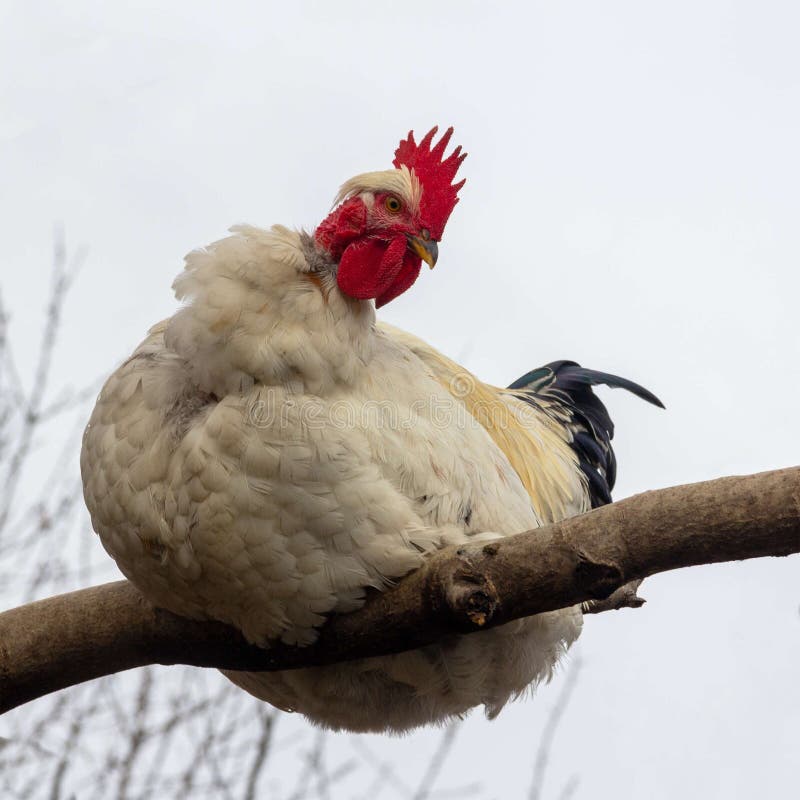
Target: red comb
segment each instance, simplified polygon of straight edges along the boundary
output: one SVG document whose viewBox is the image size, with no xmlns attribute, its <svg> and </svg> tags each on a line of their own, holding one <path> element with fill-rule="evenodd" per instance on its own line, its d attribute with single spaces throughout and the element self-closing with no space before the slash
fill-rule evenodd
<svg viewBox="0 0 800 800">
<path fill-rule="evenodd" d="M 459 145 L 446 159 L 442 159 L 453 132 L 453 127 L 449 128 L 435 146 L 431 148 L 432 139 L 438 130 L 438 126 L 427 133 L 417 146 L 411 130 L 407 139 L 401 141 L 395 153 L 393 164 L 397 169 L 403 165 L 413 170 L 420 182 L 422 188 L 421 207 L 421 217 L 428 226 L 433 240 L 440 240 L 449 217 L 458 200 L 457 194 L 466 181 L 451 183 L 467 153 L 462 153 Z"/>
</svg>

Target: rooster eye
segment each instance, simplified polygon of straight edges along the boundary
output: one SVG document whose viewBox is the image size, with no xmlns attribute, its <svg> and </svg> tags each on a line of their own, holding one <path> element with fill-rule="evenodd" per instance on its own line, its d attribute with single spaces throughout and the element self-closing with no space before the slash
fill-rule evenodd
<svg viewBox="0 0 800 800">
<path fill-rule="evenodd" d="M 429 241 L 431 237 L 430 238 L 430 233 L 428 229 L 424 228 L 421 231 L 421 238 L 425 241 Z"/>
<path fill-rule="evenodd" d="M 390 196 L 385 199 L 385 206 L 388 211 L 392 213 L 395 213 L 399 212 L 402 206 L 400 200 L 392 196 Z"/>
</svg>

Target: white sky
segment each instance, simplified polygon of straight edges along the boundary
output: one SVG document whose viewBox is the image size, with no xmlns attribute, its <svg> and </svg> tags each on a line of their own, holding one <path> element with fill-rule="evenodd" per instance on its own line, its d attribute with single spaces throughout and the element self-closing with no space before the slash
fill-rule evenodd
<svg viewBox="0 0 800 800">
<path fill-rule="evenodd" d="M 565 357 L 641 381 L 666 401 L 666 414 L 619 393 L 604 393 L 618 426 L 619 498 L 645 489 L 794 464 L 798 453 L 800 206 L 800 6 L 789 2 L 597 2 L 192 3 L 6 2 L 0 5 L 0 226 L 3 234 L 2 285 L 21 356 L 30 355 L 41 318 L 54 223 L 62 222 L 71 244 L 87 243 L 91 252 L 71 302 L 56 380 L 79 385 L 115 367 L 153 323 L 175 308 L 169 286 L 187 250 L 212 241 L 237 221 L 312 226 L 324 216 L 340 183 L 357 172 L 388 167 L 397 141 L 411 128 L 452 125 L 469 155 L 463 169 L 468 181 L 442 243 L 438 268 L 383 312 L 383 318 L 417 333 L 494 383 L 506 383 L 543 362 Z M 580 648 L 587 665 L 559 735 L 547 789 L 552 798 L 572 773 L 581 775 L 577 797 L 795 798 L 800 747 L 800 562 L 795 558 L 686 570 L 645 582 L 646 608 L 588 619 Z M 464 730 L 441 785 L 482 780 L 499 799 L 524 795 L 542 719 L 555 699 L 555 684 L 488 724 L 476 714 Z M 426 759 L 439 734 L 419 733 L 405 739 L 373 741 L 385 758 Z"/>
</svg>

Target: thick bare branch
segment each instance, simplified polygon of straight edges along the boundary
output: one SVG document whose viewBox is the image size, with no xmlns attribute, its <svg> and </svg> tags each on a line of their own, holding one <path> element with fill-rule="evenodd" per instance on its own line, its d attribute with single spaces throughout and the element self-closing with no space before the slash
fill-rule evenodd
<svg viewBox="0 0 800 800">
<path fill-rule="evenodd" d="M 231 669 L 266 670 L 288 669 L 402 651 L 434 642 L 449 633 L 482 630 L 523 616 L 608 598 L 627 584 L 656 573 L 694 565 L 800 552 L 800 467 L 749 476 L 727 478 L 644 493 L 575 518 L 500 541 L 445 549 L 387 592 L 373 594 L 360 611 L 328 620 L 314 646 L 300 648 L 277 644 L 265 651 L 247 644 L 236 630 L 219 623 L 187 620 L 151 606 L 128 582 L 120 581 L 40 601 L 0 614 L 0 712 L 45 694 L 96 677 L 147 664 L 183 664 Z M 609 609 L 637 603 L 611 601 Z"/>
</svg>

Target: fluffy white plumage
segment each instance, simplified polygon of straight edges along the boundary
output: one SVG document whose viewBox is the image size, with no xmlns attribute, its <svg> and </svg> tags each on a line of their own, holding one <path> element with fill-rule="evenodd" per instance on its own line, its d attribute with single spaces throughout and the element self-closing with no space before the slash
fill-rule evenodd
<svg viewBox="0 0 800 800">
<path fill-rule="evenodd" d="M 320 256 L 309 236 L 282 228 L 237 227 L 231 236 L 190 254 L 174 288 L 185 305 L 173 317 L 154 326 L 142 344 L 105 384 L 85 434 L 81 459 L 86 500 L 96 532 L 125 575 L 154 603 L 186 616 L 220 620 L 240 628 L 249 641 L 265 647 L 274 639 L 307 645 L 328 614 L 358 608 L 368 586 L 380 589 L 421 564 L 425 554 L 446 544 L 507 535 L 589 508 L 587 489 L 569 445 L 570 431 L 551 414 L 537 413 L 517 397 L 486 386 L 413 336 L 375 324 L 373 304 L 348 298 L 336 287 L 335 272 L 317 269 Z M 399 731 L 444 720 L 483 703 L 491 716 L 527 687 L 549 677 L 559 657 L 580 633 L 581 613 L 576 607 L 542 615 L 405 654 L 280 673 L 226 673 L 230 679 L 256 696 L 332 728 Z"/>
</svg>

